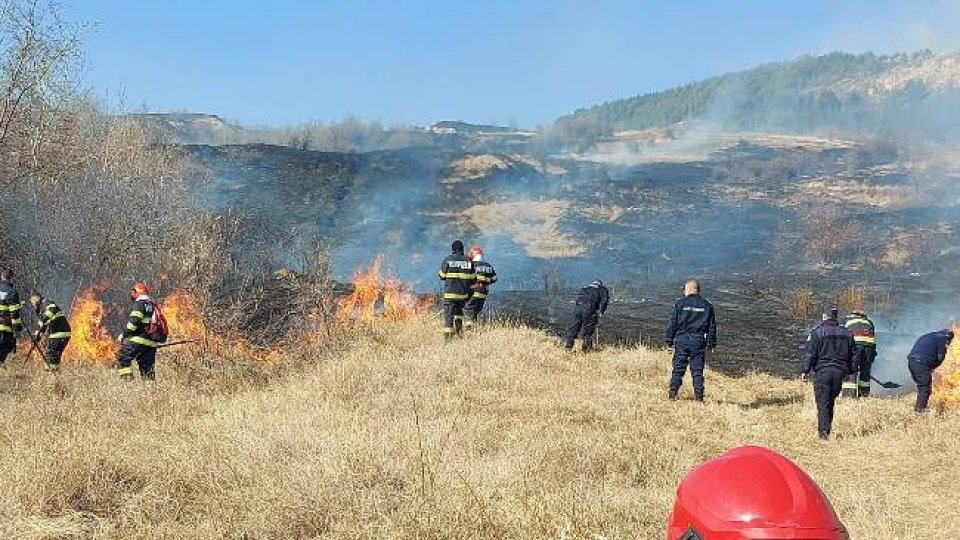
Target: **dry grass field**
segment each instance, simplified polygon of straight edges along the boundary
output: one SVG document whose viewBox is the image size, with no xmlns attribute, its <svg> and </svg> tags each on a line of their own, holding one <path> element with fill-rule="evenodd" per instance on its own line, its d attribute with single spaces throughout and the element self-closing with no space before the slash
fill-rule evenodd
<svg viewBox="0 0 960 540">
<path fill-rule="evenodd" d="M 490 326 L 454 344 L 443 346 L 435 319 L 375 327 L 335 351 L 293 355 L 277 364 L 258 365 L 242 358 L 220 363 L 162 353 L 157 384 L 120 384 L 107 368 L 67 366 L 56 379 L 15 357 L 0 378 L 0 538 L 662 538 L 677 483 L 695 464 L 742 444 L 768 445 L 794 459 L 820 483 L 855 539 L 960 538 L 960 411 L 917 417 L 906 399 L 839 403 L 834 441 L 817 441 L 812 390 L 802 383 L 752 375 L 737 380 L 709 373 L 707 404 L 684 400 L 669 403 L 664 397 L 669 360 L 665 351 L 608 350 L 589 356 L 563 352 L 552 337 L 526 328 Z"/>
</svg>

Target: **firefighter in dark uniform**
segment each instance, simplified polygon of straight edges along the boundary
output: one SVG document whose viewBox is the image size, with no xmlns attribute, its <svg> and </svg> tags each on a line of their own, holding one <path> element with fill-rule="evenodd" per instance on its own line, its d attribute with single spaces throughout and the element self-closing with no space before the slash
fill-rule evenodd
<svg viewBox="0 0 960 540">
<path fill-rule="evenodd" d="M 867 317 L 864 308 L 854 308 L 846 318 L 844 326 L 852 331 L 856 345 L 856 357 L 859 363 L 854 367 L 857 374 L 856 380 L 849 381 L 850 384 L 855 385 L 851 393 L 854 397 L 868 397 L 870 393 L 872 366 L 877 355 L 877 344 L 874 323 Z"/>
<path fill-rule="evenodd" d="M 673 367 L 668 390 L 668 399 L 675 400 L 682 383 L 683 377 L 689 364 L 696 401 L 704 401 L 704 373 L 706 351 L 716 346 L 717 340 L 715 313 L 712 304 L 700 295 L 700 285 L 698 281 L 691 279 L 684 284 L 684 296 L 676 301 L 666 330 L 665 341 L 667 345 L 674 347 Z"/>
<path fill-rule="evenodd" d="M 607 309 L 609 301 L 609 291 L 598 278 L 581 289 L 576 299 L 574 313 L 565 338 L 565 349 L 572 349 L 579 334 L 582 338 L 582 352 L 590 352 L 593 348 L 593 337 L 600 319 Z"/>
<path fill-rule="evenodd" d="M 464 310 L 466 318 L 466 325 L 471 326 L 476 323 L 479 316 L 483 308 L 487 297 L 489 293 L 489 286 L 497 282 L 497 275 L 493 266 L 483 258 L 483 251 L 481 247 L 477 246 L 473 246 L 469 251 L 467 256 L 472 261 L 474 266 L 475 282 L 472 287 L 472 294 L 465 306 Z"/>
<path fill-rule="evenodd" d="M 19 294 L 12 282 L 15 273 L 10 269 L 1 269 L 0 274 L 0 367 L 2 367 L 8 355 L 15 352 L 17 348 L 17 335 L 23 332 L 23 328 L 20 314 L 22 305 Z"/>
<path fill-rule="evenodd" d="M 145 380 L 155 380 L 155 374 L 154 367 L 158 342 L 151 338 L 148 331 L 156 304 L 150 296 L 149 288 L 143 283 L 136 283 L 130 293 L 133 303 L 127 323 L 119 339 L 122 345 L 116 362 L 118 374 L 122 380 L 133 380 L 132 363 L 136 361 L 141 378 Z"/>
<path fill-rule="evenodd" d="M 28 300 L 35 311 L 38 321 L 38 327 L 34 334 L 33 339 L 38 343 L 46 334 L 46 340 L 44 354 L 45 369 L 49 372 L 56 372 L 59 367 L 62 355 L 71 338 L 71 327 L 65 314 L 55 302 L 44 299 L 40 291 L 32 291 Z"/>
<path fill-rule="evenodd" d="M 829 438 L 833 422 L 835 400 L 840 394 L 844 377 L 851 373 L 855 364 L 856 345 L 852 331 L 838 323 L 836 308 L 823 313 L 822 323 L 813 330 L 809 336 L 805 347 L 804 364 L 800 379 L 805 380 L 811 371 L 815 373 L 814 388 L 818 414 L 818 436 L 824 440 Z"/>
<path fill-rule="evenodd" d="M 437 276 L 444 282 L 442 301 L 444 320 L 444 335 L 447 340 L 453 339 L 455 335 L 460 335 L 462 331 L 465 305 L 472 295 L 472 287 L 475 282 L 475 277 L 473 263 L 464 254 L 464 245 L 459 239 L 451 244 L 452 253 L 444 259 Z"/>
<path fill-rule="evenodd" d="M 912 378 L 917 386 L 917 396 L 915 404 L 915 412 L 922 412 L 926 411 L 931 393 L 933 371 L 937 369 L 944 361 L 951 343 L 954 337 L 954 331 L 944 329 L 940 331 L 926 334 L 918 338 L 908 356 L 908 367 Z"/>
</svg>

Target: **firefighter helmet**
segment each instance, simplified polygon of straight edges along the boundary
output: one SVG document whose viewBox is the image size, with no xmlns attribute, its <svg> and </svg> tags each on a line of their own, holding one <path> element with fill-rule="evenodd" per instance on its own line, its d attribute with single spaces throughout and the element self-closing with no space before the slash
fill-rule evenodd
<svg viewBox="0 0 960 540">
<path fill-rule="evenodd" d="M 732 450 L 715 459 L 706 462 L 687 474 L 680 484 L 668 529 L 668 540 L 741 540 L 765 538 L 823 540 L 850 540 L 847 532 L 825 495 L 807 474 L 789 459 L 767 448 L 748 446 Z"/>
<path fill-rule="evenodd" d="M 479 246 L 472 246 L 468 253 L 468 258 L 472 260 L 478 256 L 483 256 L 483 249 Z"/>
<path fill-rule="evenodd" d="M 135 299 L 140 296 L 147 296 L 150 294 L 150 290 L 146 284 L 142 282 L 137 282 L 132 288 L 130 292 L 130 296 Z"/>
</svg>

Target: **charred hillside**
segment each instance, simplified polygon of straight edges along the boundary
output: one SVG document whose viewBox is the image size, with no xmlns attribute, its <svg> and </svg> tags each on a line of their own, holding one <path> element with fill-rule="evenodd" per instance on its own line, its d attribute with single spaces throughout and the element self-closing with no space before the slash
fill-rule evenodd
<svg viewBox="0 0 960 540">
<path fill-rule="evenodd" d="M 348 281 L 353 271 L 383 253 L 385 270 L 425 293 L 436 289 L 435 267 L 455 236 L 482 245 L 501 276 L 492 307 L 557 331 L 566 323 L 570 288 L 599 275 L 614 287 L 616 324 L 607 330 L 606 343 L 657 342 L 677 282 L 692 274 L 703 277 L 725 313 L 728 349 L 720 351 L 719 367 L 732 374 L 759 367 L 781 374 L 791 373 L 808 322 L 822 303 L 863 304 L 893 320 L 917 295 L 943 291 L 958 278 L 956 167 L 939 152 L 906 156 L 892 145 L 837 140 L 743 135 L 715 143 L 711 152 L 685 159 L 608 163 L 568 158 L 539 159 L 524 154 L 472 154 L 427 147 L 365 153 L 330 153 L 267 145 L 189 146 L 185 150 L 206 172 L 207 180 L 196 188 L 209 205 L 250 215 L 282 227 L 329 239 L 337 278 Z M 770 333 L 786 339 L 757 341 Z"/>
</svg>

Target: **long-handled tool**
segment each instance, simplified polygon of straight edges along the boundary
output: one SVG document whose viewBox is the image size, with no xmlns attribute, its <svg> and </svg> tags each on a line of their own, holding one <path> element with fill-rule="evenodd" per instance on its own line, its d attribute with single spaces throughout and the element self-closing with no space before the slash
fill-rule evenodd
<svg viewBox="0 0 960 540">
<path fill-rule="evenodd" d="M 31 345 L 27 352 L 25 356 L 24 355 L 25 360 L 29 360 L 33 354 L 34 350 L 36 350 L 40 347 L 39 342 L 40 341 L 39 336 L 34 337 L 32 334 L 30 337 L 31 341 Z M 41 353 L 42 355 L 42 350 Z"/>
<path fill-rule="evenodd" d="M 189 339 L 187 340 L 183 340 L 167 343 L 157 345 L 156 349 L 181 345 L 183 344 L 194 343 L 199 340 L 193 339 Z"/>
<path fill-rule="evenodd" d="M 901 388 L 902 385 L 891 381 L 883 382 L 875 377 L 871 376 L 871 380 L 875 382 L 885 389 L 894 389 Z"/>
</svg>

